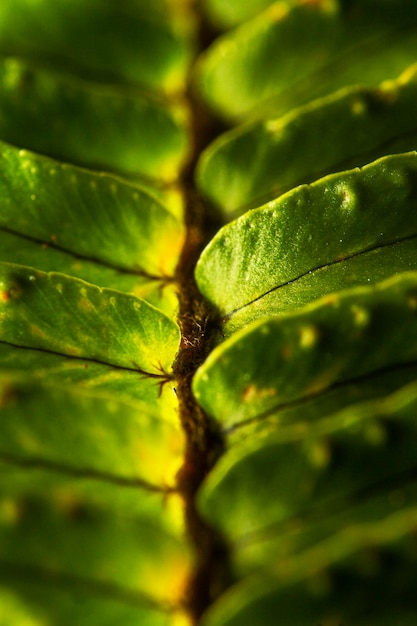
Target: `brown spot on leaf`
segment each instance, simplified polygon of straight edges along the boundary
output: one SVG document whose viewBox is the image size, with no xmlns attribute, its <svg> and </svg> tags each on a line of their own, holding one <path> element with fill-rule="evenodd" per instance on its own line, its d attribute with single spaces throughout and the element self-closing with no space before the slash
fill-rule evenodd
<svg viewBox="0 0 417 626">
<path fill-rule="evenodd" d="M 242 396 L 242 401 L 245 403 L 252 401 L 256 395 L 256 386 L 251 384 L 246 387 L 243 391 Z"/>
<path fill-rule="evenodd" d="M 0 408 L 5 408 L 15 403 L 17 399 L 18 393 L 16 387 L 10 383 L 6 383 L 0 390 Z"/>
<path fill-rule="evenodd" d="M 294 346 L 291 344 L 287 344 L 282 348 L 282 352 L 281 352 L 284 359 L 290 359 L 294 351 Z"/>
<path fill-rule="evenodd" d="M 16 284 L 12 284 L 9 288 L 1 291 L 0 294 L 0 301 L 5 303 L 17 298 L 21 295 L 22 291 L 20 287 Z"/>
<path fill-rule="evenodd" d="M 256 400 L 261 400 L 266 397 L 274 396 L 276 394 L 276 390 L 273 388 L 257 389 L 256 385 L 250 384 L 243 390 L 242 397 L 242 401 L 246 403 Z"/>
</svg>

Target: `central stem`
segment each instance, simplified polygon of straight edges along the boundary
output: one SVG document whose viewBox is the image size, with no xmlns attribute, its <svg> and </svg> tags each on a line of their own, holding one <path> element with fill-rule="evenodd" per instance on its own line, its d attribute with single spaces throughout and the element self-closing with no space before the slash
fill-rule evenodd
<svg viewBox="0 0 417 626">
<path fill-rule="evenodd" d="M 184 463 L 177 477 L 179 490 L 185 500 L 185 517 L 187 530 L 194 547 L 196 555 L 196 566 L 189 585 L 187 607 L 196 625 L 201 615 L 226 586 L 228 557 L 226 546 L 217 531 L 209 526 L 201 517 L 196 507 L 195 498 L 197 490 L 224 450 L 223 438 L 216 423 L 208 417 L 196 402 L 191 389 L 192 378 L 197 368 L 205 359 L 209 351 L 216 328 L 215 316 L 198 291 L 193 278 L 193 257 L 198 256 L 202 243 L 198 233 L 202 231 L 195 225 L 195 214 L 200 211 L 193 211 L 194 217 L 193 224 L 188 226 L 188 236 L 178 270 L 180 289 L 180 310 L 179 321 L 182 333 L 182 345 L 174 365 L 181 422 L 186 435 L 186 447 Z"/>
<path fill-rule="evenodd" d="M 182 176 L 185 201 L 186 238 L 176 273 L 180 308 L 178 320 L 182 332 L 181 346 L 173 367 L 180 413 L 180 420 L 186 436 L 186 449 L 184 463 L 177 476 L 179 490 L 184 499 L 186 527 L 196 553 L 196 565 L 189 584 L 187 603 L 187 608 L 194 624 L 198 624 L 201 616 L 217 597 L 230 583 L 228 549 L 220 534 L 201 517 L 196 506 L 196 494 L 202 482 L 224 451 L 224 441 L 218 424 L 208 417 L 197 403 L 192 393 L 191 384 L 196 370 L 206 359 L 220 330 L 219 320 L 216 312 L 203 297 L 197 288 L 194 277 L 194 268 L 203 248 L 220 226 L 218 217 L 205 206 L 194 186 L 194 169 L 201 150 L 218 134 L 213 121 L 195 100 L 190 90 L 188 100 L 190 104 L 194 144 L 193 156 Z M 202 28 L 200 40 L 203 48 L 211 37 L 206 28 Z"/>
</svg>

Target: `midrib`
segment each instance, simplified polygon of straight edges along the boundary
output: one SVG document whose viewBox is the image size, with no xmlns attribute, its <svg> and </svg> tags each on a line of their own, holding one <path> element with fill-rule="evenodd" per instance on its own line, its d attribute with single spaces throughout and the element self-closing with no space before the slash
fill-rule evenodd
<svg viewBox="0 0 417 626">
<path fill-rule="evenodd" d="M 188 535 L 195 552 L 195 566 L 191 574 L 185 600 L 185 607 L 194 625 L 198 624 L 201 616 L 230 583 L 231 579 L 227 546 L 218 532 L 201 517 L 196 506 L 196 494 L 202 482 L 224 450 L 224 441 L 218 425 L 205 414 L 194 398 L 191 387 L 193 377 L 195 372 L 208 356 L 220 327 L 216 312 L 198 291 L 194 277 L 194 268 L 201 252 L 220 226 L 220 220 L 202 199 L 194 184 L 194 169 L 201 151 L 222 129 L 217 121 L 213 120 L 194 97 L 189 87 L 187 96 L 191 117 L 194 151 L 181 176 L 185 211 L 186 236 L 175 277 L 178 289 L 179 309 L 178 321 L 181 331 L 181 345 L 173 366 L 180 419 L 186 438 L 186 447 L 183 465 L 177 475 L 178 488 L 185 502 L 185 523 Z M 200 53 L 214 37 L 202 19 L 193 3 L 193 8 L 200 25 Z"/>
</svg>

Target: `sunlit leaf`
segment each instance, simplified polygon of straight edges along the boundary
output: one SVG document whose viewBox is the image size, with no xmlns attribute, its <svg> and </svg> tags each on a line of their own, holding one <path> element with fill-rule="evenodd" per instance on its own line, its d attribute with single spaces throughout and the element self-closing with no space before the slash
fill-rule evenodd
<svg viewBox="0 0 417 626">
<path fill-rule="evenodd" d="M 224 327 L 224 337 L 229 336 L 252 321 L 273 315 L 284 313 L 308 304 L 318 298 L 352 287 L 364 286 L 378 282 L 398 273 L 417 269 L 417 249 L 415 237 L 411 239 L 376 248 L 368 252 L 361 253 L 348 259 L 348 262 L 337 262 L 309 272 L 298 279 L 272 291 L 239 310 L 231 316 Z"/>
<path fill-rule="evenodd" d="M 46 273 L 13 264 L 0 263 L 0 340 L 18 346 L 40 349 L 62 354 L 95 360 L 130 369 L 137 367 L 150 371 L 159 367 L 168 369 L 176 354 L 179 342 L 179 330 L 176 324 L 152 306 L 134 296 L 99 287 L 56 273 Z"/>
<path fill-rule="evenodd" d="M 97 591 L 127 601 L 130 595 L 136 596 L 136 604 L 160 604 L 162 609 L 177 602 L 183 592 L 190 563 L 190 553 L 183 541 L 163 527 L 158 527 L 157 517 L 152 518 L 151 514 L 129 513 L 125 510 L 113 511 L 107 507 L 95 506 L 77 491 L 77 484 L 66 484 L 64 480 L 61 484 L 56 480 L 53 489 L 46 487 L 33 492 L 9 486 L 1 503 L 2 519 L 0 576 L 4 581 L 8 570 L 9 583 L 14 579 L 38 580 L 45 589 L 49 585 L 90 592 L 94 599 Z M 147 491 L 137 490 L 137 497 L 146 501 Z M 100 481 L 96 481 L 95 488 L 100 491 Z M 163 570 L 157 565 L 164 561 Z"/>
<path fill-rule="evenodd" d="M 308 290 L 308 282 L 314 273 L 324 267 L 339 263 L 348 268 L 351 261 L 358 255 L 414 238 L 417 233 L 417 225 L 413 217 L 416 192 L 415 175 L 417 164 L 416 153 L 383 158 L 362 168 L 328 176 L 310 185 L 300 186 L 261 208 L 253 210 L 221 229 L 202 254 L 196 268 L 196 277 L 200 289 L 207 298 L 221 310 L 222 315 L 228 316 L 274 290 L 292 289 L 291 283 L 305 277 L 303 290 Z M 349 268 L 339 281 L 349 287 Z M 370 276 L 363 274 L 361 281 L 367 283 Z M 379 263 L 373 263 L 374 271 L 379 273 Z M 316 297 L 323 295 L 318 288 Z"/>
<path fill-rule="evenodd" d="M 416 304 L 417 273 L 412 272 L 399 275 L 370 287 L 360 287 L 328 296 L 294 312 L 254 322 L 217 347 L 199 369 L 194 379 L 194 391 L 198 400 L 207 412 L 228 427 L 303 398 L 311 397 L 332 386 L 386 369 L 395 369 L 398 365 L 416 362 L 417 352 L 414 337 L 417 332 Z"/>
<path fill-rule="evenodd" d="M 23 463 L 33 463 L 58 468 L 71 474 L 101 476 L 105 479 L 136 484 L 146 483 L 151 488 L 167 489 L 175 484 L 175 475 L 181 466 L 184 449 L 183 437 L 174 421 L 169 422 L 169 415 L 163 416 L 149 409 L 145 403 L 124 402 L 104 393 L 92 392 L 79 386 L 62 387 L 37 383 L 27 383 L 19 377 L 5 377 L 1 381 L 1 393 L 2 421 L 0 427 L 0 457 Z M 56 428 L 55 415 L 59 415 L 59 429 Z M 29 423 L 27 419 L 28 412 L 32 416 Z"/>
<path fill-rule="evenodd" d="M 415 626 L 415 591 L 417 340 L 416 153 L 393 154 L 415 149 L 415 78 L 417 15 L 414 0 L 250 0 L 246 2 L 167 0 L 6 0 L 0 6 L 0 459 L 0 626 L 276 626 L 399 626 Z M 253 206 L 257 208 L 217 231 L 223 223 Z M 223 122 L 242 125 L 228 132 Z"/>
<path fill-rule="evenodd" d="M 54 246 L 53 242 L 44 243 L 21 236 L 0 228 L 0 256 L 2 261 L 33 267 L 47 272 L 54 271 L 81 279 L 95 285 L 133 294 L 151 304 L 171 317 L 175 317 L 178 307 L 178 301 L 175 286 L 162 278 L 159 280 L 139 274 L 135 272 L 131 273 L 98 263 L 93 260 L 84 259 Z"/>
<path fill-rule="evenodd" d="M 172 274 L 178 259 L 183 239 L 183 226 L 157 201 L 134 186 L 113 177 L 93 173 L 2 144 L 0 166 L 0 226 L 18 235 L 36 240 L 77 256 L 115 268 L 163 276 Z"/>
<path fill-rule="evenodd" d="M 41 384 L 55 384 L 73 389 L 75 385 L 81 385 L 81 390 L 89 390 L 111 396 L 118 401 L 126 400 L 128 403 L 132 400 L 146 403 L 147 411 L 154 412 L 162 418 L 177 423 L 178 417 L 178 408 L 175 393 L 175 381 L 170 381 L 164 377 L 159 369 L 155 369 L 150 373 L 161 374 L 163 379 L 148 377 L 138 371 L 134 365 L 131 369 L 118 368 L 108 364 L 95 362 L 88 358 L 81 358 L 46 352 L 0 342 L 0 361 L 2 369 L 8 373 L 12 372 L 22 377 L 27 377 L 27 373 L 31 371 L 31 377 Z"/>
<path fill-rule="evenodd" d="M 229 28 L 239 24 L 247 19 L 255 17 L 257 13 L 274 3 L 274 0 L 252 0 L 237 3 L 232 0 L 204 0 L 203 5 L 204 9 L 213 23 L 217 26 L 223 28 Z M 291 4 L 291 0 L 285 0 L 285 4 Z M 298 0 L 293 0 L 294 4 Z"/>
</svg>

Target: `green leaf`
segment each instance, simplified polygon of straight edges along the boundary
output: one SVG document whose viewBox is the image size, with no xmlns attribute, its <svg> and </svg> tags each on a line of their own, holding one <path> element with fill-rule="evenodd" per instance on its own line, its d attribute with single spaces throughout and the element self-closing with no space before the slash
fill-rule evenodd
<svg viewBox="0 0 417 626">
<path fill-rule="evenodd" d="M 333 294 L 349 288 L 370 285 L 386 279 L 395 274 L 415 269 L 417 265 L 417 251 L 415 238 L 376 248 L 370 251 L 361 253 L 346 260 L 342 260 L 309 272 L 297 279 L 275 289 L 234 313 L 228 319 L 223 329 L 223 337 L 230 336 L 239 329 L 246 327 L 249 323 L 267 316 L 278 315 L 285 313 L 306 305 L 320 297 L 328 295 L 330 299 Z"/>
<path fill-rule="evenodd" d="M 0 8 L 0 505 L 0 622 L 6 626 L 244 626 L 248 625 L 325 626 L 415 626 L 415 531 L 417 486 L 415 457 L 417 260 L 415 212 L 416 153 L 392 155 L 415 147 L 415 67 L 396 78 L 417 59 L 415 0 L 298 0 L 237 2 L 153 0 L 4 0 Z M 220 222 L 268 199 L 269 204 L 248 213 L 215 234 Z M 216 139 L 226 128 L 214 116 L 244 124 Z M 242 23 L 237 29 L 218 37 L 215 30 Z"/>
<path fill-rule="evenodd" d="M 411 271 L 370 287 L 361 287 L 333 294 L 296 311 L 281 316 L 266 318 L 253 323 L 216 348 L 196 373 L 193 386 L 196 397 L 205 410 L 227 427 L 255 417 L 289 403 L 313 396 L 332 386 L 389 368 L 394 369 L 402 364 L 413 363 L 417 356 L 416 345 L 413 338 L 417 332 L 416 303 L 417 273 Z"/>
<path fill-rule="evenodd" d="M 41 626 L 45 621 L 45 615 L 65 626 L 90 626 L 92 615 L 96 616 L 101 626 L 111 626 L 115 623 L 121 623 L 125 626 L 173 626 L 175 618 L 170 614 L 150 605 L 140 606 L 138 602 L 134 607 L 117 598 L 109 598 L 108 594 L 95 594 L 95 598 L 91 593 L 78 588 L 65 591 L 59 586 L 53 588 L 53 593 L 47 591 L 35 582 L 25 584 L 20 580 L 16 580 L 13 593 L 7 586 L 0 588 L 0 602 L 3 610 L 9 621 L 8 626 Z"/>
<path fill-rule="evenodd" d="M 196 79 L 198 87 L 204 99 L 217 114 L 234 123 L 250 116 L 268 114 L 281 115 L 293 108 L 342 87 L 359 83 L 375 87 L 381 80 L 395 77 L 415 60 L 417 50 L 416 27 L 417 16 L 415 3 L 410 0 L 376 2 L 375 0 L 355 0 L 348 5 L 338 0 L 328 0 L 324 2 L 303 2 L 291 8 L 284 3 L 277 2 L 256 18 L 217 39 L 200 60 Z"/>
<path fill-rule="evenodd" d="M 415 173 L 417 165 L 417 153 L 386 157 L 362 168 L 328 176 L 310 185 L 300 186 L 262 208 L 253 210 L 220 230 L 203 252 L 196 267 L 196 278 L 200 290 L 221 312 L 222 316 L 229 316 L 276 289 L 278 298 L 287 285 L 305 277 L 303 289 L 309 290 L 309 279 L 317 271 L 332 264 L 342 263 L 346 268 L 346 287 L 349 286 L 349 262 L 358 255 L 414 238 L 417 232 L 413 217 L 413 208 L 415 200 Z M 361 280 L 366 283 L 373 278 L 366 274 Z M 322 293 L 318 288 L 314 296 L 319 298 Z M 374 264 L 378 276 L 378 264 Z M 393 274 L 397 267 L 391 267 Z"/>
<path fill-rule="evenodd" d="M 81 279 L 87 282 L 104 287 L 130 293 L 143 299 L 168 315 L 173 317 L 178 307 L 178 301 L 175 286 L 163 279 L 159 280 L 136 273 L 130 273 L 116 268 L 108 267 L 93 260 L 88 260 L 55 247 L 53 242 L 43 243 L 21 236 L 0 228 L 0 239 L 1 261 L 34 267 L 47 272 L 54 271 Z"/>
<path fill-rule="evenodd" d="M 385 399 L 356 404 L 312 423 L 290 424 L 283 430 L 279 421 L 274 432 L 269 429 L 255 439 L 250 439 L 228 451 L 203 485 L 199 495 L 199 504 L 206 517 L 217 523 L 228 538 L 235 570 L 247 579 L 233 587 L 208 614 L 204 624 L 250 624 L 256 612 L 271 624 L 275 613 L 286 616 L 286 623 L 297 624 L 311 618 L 320 623 L 333 615 L 343 623 L 354 619 L 356 624 L 376 623 L 383 618 L 376 604 L 381 588 L 386 589 L 391 605 L 407 617 L 415 563 L 410 551 L 416 508 L 417 487 L 414 480 L 415 417 L 417 390 L 415 382 Z M 383 607 L 383 614 L 387 624 L 395 624 L 398 613 L 386 614 Z"/>
<path fill-rule="evenodd" d="M 0 227 L 20 236 L 48 244 L 72 255 L 116 269 L 155 275 L 159 277 L 170 276 L 173 272 L 179 256 L 183 239 L 183 225 L 169 212 L 153 198 L 134 186 L 113 177 L 90 172 L 45 158 L 1 143 L 0 172 Z"/>
<path fill-rule="evenodd" d="M 61 387 L 38 381 L 32 384 L 25 382 L 23 378 L 6 376 L 2 381 L 2 422 L 0 430 L 0 457 L 19 463 L 38 464 L 75 475 L 98 476 L 106 480 L 142 486 L 163 490 L 174 485 L 176 472 L 180 469 L 184 452 L 183 436 L 174 420 L 169 420 L 169 415 L 161 415 L 149 409 L 145 403 L 123 402 L 109 395 L 83 389 L 81 385 Z M 45 417 L 59 414 L 60 429 L 57 430 L 55 421 Z M 29 412 L 31 416 L 30 422 L 26 419 Z"/>
<path fill-rule="evenodd" d="M 35 67 L 18 59 L 9 57 L 0 61 L 0 135 L 7 141 L 67 161 L 97 169 L 108 170 L 132 177 L 143 176 L 170 182 L 177 178 L 188 153 L 187 114 L 184 107 L 176 106 L 155 98 L 146 97 L 135 92 L 122 92 L 114 87 L 102 86 Z"/>
<path fill-rule="evenodd" d="M 190 553 L 186 546 L 175 534 L 158 525 L 149 512 L 139 513 L 121 509 L 115 512 L 106 507 L 91 504 L 91 499 L 77 489 L 78 481 L 59 480 L 57 476 L 47 484 L 36 484 L 41 477 L 35 467 L 32 478 L 36 489 L 29 493 L 19 483 L 19 472 L 12 469 L 5 472 L 10 482 L 2 502 L 0 578 L 6 583 L 8 572 L 10 582 L 19 578 L 32 582 L 37 581 L 59 587 L 90 592 L 91 597 L 107 594 L 110 598 L 126 600 L 131 596 L 138 606 L 173 608 L 178 600 L 178 592 L 184 584 L 190 562 Z M 136 494 L 149 509 L 147 492 L 136 489 Z M 101 481 L 90 482 L 90 489 L 101 490 Z M 108 498 L 112 492 L 104 481 L 104 493 Z M 158 572 L 158 564 L 164 561 L 164 570 Z"/>
<path fill-rule="evenodd" d="M 351 167 L 363 165 L 374 159 L 388 154 L 414 149 L 416 144 L 415 106 L 417 90 L 416 76 L 417 66 L 412 66 L 396 81 L 387 81 L 376 89 L 361 87 L 349 87 L 297 109 L 280 118 L 264 120 L 240 127 L 222 135 L 201 155 L 197 172 L 197 183 L 204 194 L 212 203 L 220 208 L 227 218 L 269 201 L 301 183 L 309 183 L 326 174 Z"/>
<path fill-rule="evenodd" d="M 0 343 L 0 359 L 3 370 L 8 373 L 12 372 L 24 377 L 30 371 L 32 376 L 41 383 L 48 384 L 55 384 L 73 389 L 80 385 L 81 390 L 88 390 L 112 396 L 117 400 L 136 401 L 146 404 L 147 410 L 173 422 L 177 421 L 177 405 L 174 382 L 163 377 L 159 378 L 147 377 L 133 368 L 129 370 L 93 361 L 88 358 L 81 359 L 73 356 L 68 356 Z M 159 373 L 159 369 L 152 372 Z"/>
<path fill-rule="evenodd" d="M 206 481 L 199 495 L 200 505 L 206 517 L 219 525 L 237 551 L 250 552 L 251 544 L 262 543 L 264 551 L 269 542 L 290 531 L 290 522 L 299 516 L 310 520 L 309 526 L 303 524 L 291 540 L 291 549 L 287 546 L 276 546 L 281 558 L 308 544 L 304 536 L 314 525 L 327 524 L 326 515 L 338 514 L 362 503 L 363 493 L 378 494 L 385 485 L 403 483 L 411 478 L 414 465 L 414 451 L 417 434 L 414 416 L 417 402 L 417 389 L 414 381 L 409 387 L 402 388 L 394 394 L 385 398 L 352 405 L 340 411 L 304 425 L 287 424 L 283 429 L 277 424 L 274 432 L 270 429 L 229 450 Z M 231 497 L 236 498 L 233 512 L 228 505 Z M 334 533 L 338 526 L 334 520 L 328 533 Z M 264 556 L 263 561 L 273 561 L 275 556 Z M 352 468 L 362 467 L 361 472 L 352 472 Z"/>
<path fill-rule="evenodd" d="M 272 567 L 262 576 L 251 578 L 233 588 L 215 605 L 202 622 L 203 626 L 249 626 L 261 618 L 265 624 L 273 624 L 278 614 L 285 623 L 297 625 L 311 622 L 319 624 L 340 624 L 353 622 L 359 626 L 377 626 L 382 623 L 392 626 L 397 625 L 399 614 L 404 626 L 412 626 L 415 619 L 415 607 L 413 597 L 415 562 L 413 555 L 413 530 L 417 508 L 412 506 L 370 524 L 365 523 L 349 527 L 298 557 L 286 559 Z"/>
<path fill-rule="evenodd" d="M 57 0 L 52 4 L 47 0 L 4 0 L 1 5 L 0 16 L 0 52 L 37 60 L 47 65 L 61 65 L 66 69 L 79 75 L 109 82 L 130 83 L 162 92 L 173 92 L 183 88 L 192 50 L 187 19 L 178 19 L 161 7 L 155 11 L 155 5 L 133 3 L 74 0 L 70 3 L 65 0 Z"/>
<path fill-rule="evenodd" d="M 233 2 L 233 0 L 205 0 L 204 5 L 204 9 L 213 23 L 217 26 L 221 28 L 227 29 L 239 24 L 247 19 L 255 17 L 257 13 L 274 3 L 274 0 L 252 0 L 242 3 Z M 291 0 L 283 0 L 286 5 L 292 5 Z"/>
<path fill-rule="evenodd" d="M 13 264 L 0 263 L 0 340 L 11 344 L 99 361 L 128 369 L 139 368 L 150 371 L 160 368 L 168 369 L 178 349 L 180 334 L 177 325 L 167 317 L 149 304 L 131 295 L 99 287 L 56 273 L 46 273 Z"/>
<path fill-rule="evenodd" d="M 303 398 L 299 401 L 291 402 L 256 418 L 237 424 L 233 427 L 227 429 L 227 443 L 229 448 L 249 442 L 255 442 L 261 437 L 268 437 L 275 434 L 278 430 L 283 432 L 296 431 L 300 434 L 307 432 L 320 420 L 333 419 L 333 415 L 351 406 L 355 407 L 364 402 L 382 398 L 398 390 L 405 385 L 417 380 L 417 363 L 406 363 L 397 367 L 375 372 L 371 375 L 346 381 L 323 390 L 318 394 Z"/>
</svg>

